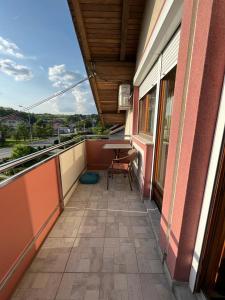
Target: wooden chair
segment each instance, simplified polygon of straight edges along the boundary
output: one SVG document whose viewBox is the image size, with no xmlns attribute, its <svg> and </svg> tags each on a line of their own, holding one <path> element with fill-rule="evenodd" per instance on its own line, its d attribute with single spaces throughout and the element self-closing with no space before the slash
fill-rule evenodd
<svg viewBox="0 0 225 300">
<path fill-rule="evenodd" d="M 133 180 L 132 173 L 132 164 L 137 155 L 137 153 L 136 149 L 132 149 L 128 151 L 128 155 L 120 158 L 117 158 L 113 159 L 111 164 L 107 172 L 107 189 L 108 191 L 109 183 L 109 179 L 110 175 L 113 179 L 113 175 L 116 174 L 124 174 L 124 176 L 128 175 L 127 176 L 129 180 L 130 188 L 132 191 L 132 185 L 131 181 Z"/>
</svg>

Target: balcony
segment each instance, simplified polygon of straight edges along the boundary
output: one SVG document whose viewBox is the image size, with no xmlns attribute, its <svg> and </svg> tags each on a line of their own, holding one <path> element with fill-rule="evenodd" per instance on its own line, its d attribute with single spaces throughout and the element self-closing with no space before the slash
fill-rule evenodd
<svg viewBox="0 0 225 300">
<path fill-rule="evenodd" d="M 111 140 L 85 139 L 72 145 L 67 142 L 58 147 L 69 147 L 62 149 L 51 157 L 46 159 L 1 183 L 0 195 L 1 201 L 0 218 L 1 222 L 0 231 L 1 239 L 0 258 L 1 262 L 0 279 L 0 299 L 14 299 L 150 299 L 174 299 L 164 273 L 157 248 L 157 227 L 158 223 L 157 210 L 153 207 L 147 211 L 146 206 L 141 199 L 138 187 L 134 182 L 134 190 L 130 191 L 128 179 L 118 175 L 111 179 L 109 190 L 106 190 L 106 169 L 114 154 L 101 148 L 104 144 L 115 142 Z M 100 182 L 95 185 L 82 185 L 77 183 L 80 175 L 85 169 L 97 169 L 100 175 Z M 128 144 L 128 140 L 115 141 Z M 16 164 L 22 163 L 17 160 Z"/>
</svg>

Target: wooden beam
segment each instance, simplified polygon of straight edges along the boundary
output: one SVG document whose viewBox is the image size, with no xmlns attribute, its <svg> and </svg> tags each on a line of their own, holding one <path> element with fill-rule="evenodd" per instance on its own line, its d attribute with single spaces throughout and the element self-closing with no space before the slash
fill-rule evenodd
<svg viewBox="0 0 225 300">
<path fill-rule="evenodd" d="M 105 80 L 113 84 L 113 83 L 124 82 L 128 82 L 132 81 L 133 75 L 134 75 L 135 65 L 134 63 L 120 62 L 96 62 L 92 64 L 95 72 L 96 72 L 96 78 L 97 82 L 104 82 L 104 79 Z"/>
<path fill-rule="evenodd" d="M 121 35 L 121 42 L 120 55 L 120 59 L 121 61 L 125 60 L 126 54 L 126 45 L 127 35 L 128 27 L 129 9 L 129 5 L 128 0 L 123 0 L 122 18 Z"/>
<path fill-rule="evenodd" d="M 125 113 L 120 113 L 109 112 L 102 114 L 103 119 L 104 117 L 105 123 L 112 124 L 125 124 Z"/>
<path fill-rule="evenodd" d="M 77 35 L 79 42 L 82 46 L 81 49 L 83 50 L 85 59 L 90 61 L 91 57 L 87 40 L 86 35 L 85 28 L 81 11 L 79 1 L 75 0 L 69 0 L 68 2 L 70 7 L 72 8 L 73 14 L 75 17 L 75 21 L 74 23 Z"/>
<path fill-rule="evenodd" d="M 101 108 L 101 104 L 99 96 L 97 87 L 96 82 L 96 80 L 93 76 L 89 81 L 90 83 L 94 98 L 96 103 L 97 109 L 100 115 L 100 119 L 101 118 L 101 114 L 102 112 Z M 100 120 L 103 122 L 103 119 Z"/>
</svg>

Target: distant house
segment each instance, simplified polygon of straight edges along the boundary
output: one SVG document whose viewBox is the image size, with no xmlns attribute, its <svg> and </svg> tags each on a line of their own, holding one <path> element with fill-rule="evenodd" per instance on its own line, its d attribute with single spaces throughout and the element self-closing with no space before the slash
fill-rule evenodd
<svg viewBox="0 0 225 300">
<path fill-rule="evenodd" d="M 8 117 L 2 120 L 1 123 L 1 124 L 9 127 L 15 129 L 18 125 L 19 124 L 23 122 L 24 122 L 24 120 L 16 116 L 8 116 Z"/>
<path fill-rule="evenodd" d="M 71 133 L 71 131 L 69 127 L 59 127 L 59 129 L 58 129 L 60 134 L 66 134 Z"/>
<path fill-rule="evenodd" d="M 58 130 L 60 127 L 64 127 L 64 121 L 59 119 L 57 119 L 53 121 L 53 128 L 54 132 L 58 132 Z"/>
</svg>

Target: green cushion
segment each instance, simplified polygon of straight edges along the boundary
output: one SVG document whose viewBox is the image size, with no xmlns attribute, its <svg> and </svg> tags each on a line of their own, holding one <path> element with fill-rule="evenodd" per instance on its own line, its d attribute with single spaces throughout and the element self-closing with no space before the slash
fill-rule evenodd
<svg viewBox="0 0 225 300">
<path fill-rule="evenodd" d="M 99 180 L 100 177 L 98 173 L 91 172 L 87 172 L 85 173 L 81 176 L 79 180 L 81 182 L 79 183 L 86 184 L 96 184 Z"/>
</svg>

